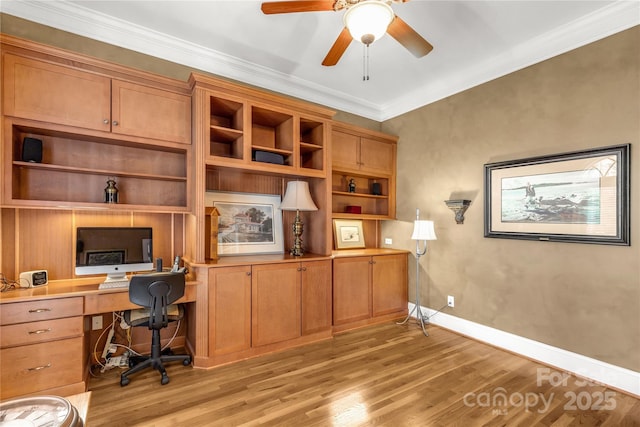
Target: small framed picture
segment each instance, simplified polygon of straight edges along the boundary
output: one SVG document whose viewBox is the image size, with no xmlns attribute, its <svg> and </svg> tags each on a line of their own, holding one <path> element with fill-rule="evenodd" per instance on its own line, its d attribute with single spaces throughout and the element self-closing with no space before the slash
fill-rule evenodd
<svg viewBox="0 0 640 427">
<path fill-rule="evenodd" d="M 333 219 L 334 231 L 335 248 L 338 249 L 365 248 L 365 242 L 363 232 L 362 220 L 349 220 Z"/>
</svg>

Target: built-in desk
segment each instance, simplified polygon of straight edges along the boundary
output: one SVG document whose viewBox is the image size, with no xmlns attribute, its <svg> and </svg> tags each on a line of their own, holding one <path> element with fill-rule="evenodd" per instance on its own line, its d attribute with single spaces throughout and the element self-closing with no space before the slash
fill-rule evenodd
<svg viewBox="0 0 640 427">
<path fill-rule="evenodd" d="M 85 316 L 139 307 L 130 302 L 127 288 L 100 290 L 96 278 L 49 282 L 47 286 L 6 291 L 0 294 L 0 399 L 26 395 L 44 394 L 66 396 L 86 391 L 89 368 L 89 356 L 88 333 L 90 322 L 85 320 Z M 198 282 L 188 281 L 185 288 L 185 296 L 177 301 L 181 303 L 195 302 Z"/>
</svg>

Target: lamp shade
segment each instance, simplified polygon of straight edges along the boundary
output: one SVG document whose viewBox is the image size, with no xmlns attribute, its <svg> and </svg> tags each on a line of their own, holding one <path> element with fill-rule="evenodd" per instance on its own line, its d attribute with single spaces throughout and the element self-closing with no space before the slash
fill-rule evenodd
<svg viewBox="0 0 640 427">
<path fill-rule="evenodd" d="M 346 12 L 344 16 L 344 22 L 354 40 L 369 44 L 382 37 L 386 32 L 387 28 L 394 18 L 394 13 L 391 7 L 385 2 L 378 0 L 364 0 L 350 7 Z"/>
<path fill-rule="evenodd" d="M 286 190 L 284 197 L 280 206 L 281 210 L 289 211 L 293 211 L 297 210 L 302 211 L 314 211 L 318 209 L 311 197 L 309 189 L 308 182 L 304 181 L 289 181 Z"/>
<path fill-rule="evenodd" d="M 427 220 L 415 220 L 414 223 L 414 228 L 413 233 L 411 237 L 412 240 L 437 240 L 434 228 L 434 222 Z"/>
</svg>

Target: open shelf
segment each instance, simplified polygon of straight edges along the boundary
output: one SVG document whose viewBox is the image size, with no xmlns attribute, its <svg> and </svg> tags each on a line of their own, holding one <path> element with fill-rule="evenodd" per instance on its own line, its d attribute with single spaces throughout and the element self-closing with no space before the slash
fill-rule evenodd
<svg viewBox="0 0 640 427">
<path fill-rule="evenodd" d="M 242 159 L 243 155 L 244 132 L 243 129 L 243 115 L 244 107 L 243 103 L 212 96 L 210 98 L 210 128 L 209 155 L 229 158 Z"/>
<path fill-rule="evenodd" d="M 11 179 L 4 196 L 8 204 L 24 206 L 68 206 L 158 211 L 187 211 L 188 160 L 188 148 L 176 148 L 101 138 L 61 131 L 35 125 L 26 125 L 7 119 L 5 128 L 9 133 L 5 138 L 11 142 L 8 167 Z M 21 161 L 22 144 L 26 137 L 42 140 L 42 163 Z M 104 190 L 110 177 L 115 179 L 118 190 L 118 204 L 104 204 Z"/>
<path fill-rule="evenodd" d="M 282 156 L 282 164 L 288 166 L 293 166 L 293 124 L 294 120 L 292 115 L 270 110 L 260 107 L 252 106 L 251 122 L 252 124 L 252 160 L 256 152 L 262 151 Z"/>
<path fill-rule="evenodd" d="M 354 175 L 334 170 L 332 174 L 332 218 L 355 219 L 389 219 L 391 215 L 391 204 L 389 188 L 389 179 L 385 177 L 375 177 Z M 346 212 L 350 206 L 356 206 L 360 208 L 361 212 L 360 214 Z M 354 192 L 349 192 L 349 183 L 352 179 L 356 187 Z M 374 190 L 374 183 L 381 194 L 373 194 Z"/>
<path fill-rule="evenodd" d="M 323 122 L 309 119 L 301 118 L 299 125 L 300 135 L 299 139 L 300 159 L 300 167 L 304 169 L 311 169 L 320 171 L 324 170 L 325 160 L 324 142 L 325 131 L 325 127 Z"/>
</svg>

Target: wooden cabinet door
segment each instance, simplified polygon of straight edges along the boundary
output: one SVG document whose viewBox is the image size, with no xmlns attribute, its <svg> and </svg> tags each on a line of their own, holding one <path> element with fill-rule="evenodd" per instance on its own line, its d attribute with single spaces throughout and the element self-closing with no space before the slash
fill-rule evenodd
<svg viewBox="0 0 640 427">
<path fill-rule="evenodd" d="M 239 267 L 209 268 L 209 356 L 225 354 L 249 349 L 251 345 L 251 266 L 240 266 Z"/>
<path fill-rule="evenodd" d="M 97 130 L 110 131 L 110 105 L 111 79 L 86 72 L 44 62 L 6 54 L 4 58 L 3 78 L 4 100 L 4 115 L 18 117 Z"/>
<path fill-rule="evenodd" d="M 407 309 L 407 254 L 398 254 L 396 255 L 383 255 L 371 257 L 373 261 L 372 268 L 372 303 L 373 317 L 377 316 L 405 310 Z"/>
<path fill-rule="evenodd" d="M 388 143 L 366 138 L 361 138 L 360 157 L 360 171 L 373 173 L 390 175 L 394 173 L 395 154 L 395 144 Z"/>
<path fill-rule="evenodd" d="M 330 329 L 332 324 L 331 271 L 331 260 L 324 260 L 322 261 L 302 262 L 301 265 L 302 270 L 301 274 L 302 316 L 302 335 L 308 334 Z"/>
<path fill-rule="evenodd" d="M 252 269 L 252 346 L 255 347 L 284 341 L 300 337 L 301 331 L 301 293 L 299 263 L 283 263 L 268 265 L 255 265 Z"/>
<path fill-rule="evenodd" d="M 370 259 L 370 257 L 350 257 L 348 258 L 337 258 L 333 260 L 333 320 L 335 325 L 371 318 Z"/>
<path fill-rule="evenodd" d="M 358 170 L 360 166 L 359 164 L 360 160 L 359 152 L 360 146 L 360 137 L 355 135 L 349 134 L 333 130 L 332 135 L 332 168 L 337 169 Z"/>
<path fill-rule="evenodd" d="M 112 85 L 112 132 L 120 134 L 149 138 L 181 143 L 190 144 L 191 138 L 191 101 L 189 96 L 179 94 L 163 90 L 121 81 L 113 80 Z"/>
</svg>

